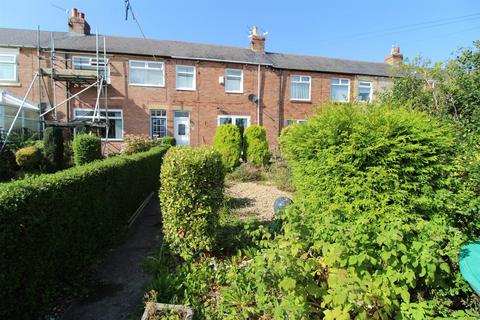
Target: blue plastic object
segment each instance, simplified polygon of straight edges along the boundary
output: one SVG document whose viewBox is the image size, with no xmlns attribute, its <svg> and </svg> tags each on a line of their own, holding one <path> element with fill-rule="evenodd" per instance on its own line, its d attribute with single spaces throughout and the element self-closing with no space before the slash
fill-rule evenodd
<svg viewBox="0 0 480 320">
<path fill-rule="evenodd" d="M 277 198 L 274 202 L 273 208 L 276 217 L 280 217 L 279 216 L 284 210 L 287 206 L 293 203 L 293 202 L 290 198 L 281 196 L 283 197 L 281 197 Z"/>
<path fill-rule="evenodd" d="M 477 241 L 466 245 L 462 247 L 460 254 L 459 263 L 461 273 L 464 278 L 470 285 L 474 289 L 476 293 L 480 296 L 480 241 Z"/>
</svg>

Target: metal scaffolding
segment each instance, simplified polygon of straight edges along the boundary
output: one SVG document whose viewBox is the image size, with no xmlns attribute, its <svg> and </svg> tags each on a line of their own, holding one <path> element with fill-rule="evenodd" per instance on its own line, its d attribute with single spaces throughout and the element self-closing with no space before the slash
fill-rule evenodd
<svg viewBox="0 0 480 320">
<path fill-rule="evenodd" d="M 86 68 L 81 66 L 77 68 L 73 57 L 69 52 L 63 57 L 57 54 L 55 44 L 54 32 L 50 37 L 50 48 L 41 48 L 40 29 L 37 29 L 37 70 L 19 108 L 2 144 L 0 151 L 4 148 L 33 86 L 36 80 L 38 85 L 38 105 L 40 109 L 39 120 L 41 131 L 46 127 L 50 126 L 74 128 L 84 127 L 97 128 L 105 128 L 105 142 L 108 142 L 109 128 L 108 99 L 108 78 L 109 62 L 106 52 L 106 39 L 103 35 L 103 52 L 100 52 L 98 29 L 95 35 L 95 58 L 89 58 L 90 65 Z M 75 99 L 82 105 L 86 105 L 89 109 L 93 109 L 93 114 L 90 121 L 71 119 L 71 103 Z M 96 88 L 96 98 L 94 107 L 80 99 L 80 95 L 92 88 Z M 66 121 L 58 121 L 57 108 L 67 104 Z M 66 98 L 57 104 L 57 87 L 64 87 Z M 46 110 L 42 110 L 42 95 L 45 91 L 50 107 Z M 51 90 L 49 95 L 47 83 L 50 83 Z M 74 93 L 70 93 L 73 88 L 78 90 Z M 105 112 L 105 116 L 101 117 L 101 112 Z"/>
</svg>

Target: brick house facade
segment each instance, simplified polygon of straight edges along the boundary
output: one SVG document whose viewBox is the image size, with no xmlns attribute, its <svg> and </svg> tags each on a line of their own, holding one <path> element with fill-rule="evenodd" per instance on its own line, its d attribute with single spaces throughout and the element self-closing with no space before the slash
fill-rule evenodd
<svg viewBox="0 0 480 320">
<path fill-rule="evenodd" d="M 276 149 L 278 136 L 282 128 L 292 122 L 306 120 L 314 111 L 314 106 L 321 106 L 341 91 L 348 102 L 356 100 L 361 90 L 370 101 L 390 83 L 390 68 L 403 59 L 398 49 L 394 48 L 384 63 L 378 63 L 288 55 L 265 52 L 265 38 L 254 31 L 249 49 L 168 41 L 149 40 L 106 36 L 106 47 L 109 71 L 108 97 L 106 102 L 114 117 L 119 117 L 109 125 L 116 128 L 115 137 L 109 140 L 109 150 L 119 150 L 125 134 L 166 134 L 162 124 L 166 123 L 166 133 L 182 140 L 182 129 L 188 137 L 188 145 L 197 146 L 211 143 L 218 123 L 233 121 L 243 125 L 260 124 L 266 128 L 268 140 L 272 150 Z M 0 57 L 15 55 L 15 79 L 0 79 L 0 90 L 23 98 L 34 75 L 38 71 L 37 47 L 37 32 L 32 30 L 0 29 Z M 47 69 L 51 67 L 48 59 L 51 37 L 55 40 L 55 55 L 65 60 L 65 68 L 72 68 L 74 57 L 91 56 L 95 51 L 95 36 L 88 33 L 90 29 L 83 13 L 73 9 L 69 32 L 39 33 L 40 45 L 41 67 Z M 27 100 L 35 105 L 41 102 L 48 105 L 53 99 L 58 102 L 83 89 L 85 85 L 74 84 L 67 87 L 61 83 L 55 85 L 43 76 L 41 86 L 33 85 Z M 79 116 L 81 110 L 91 110 L 97 101 L 97 90 L 92 88 L 56 109 L 56 118 L 60 121 L 69 121 Z M 155 67 L 162 68 L 155 71 L 155 78 L 164 80 L 152 85 L 133 84 L 133 78 L 143 75 L 150 77 L 149 71 L 142 70 L 134 76 L 134 65 L 146 66 L 150 62 L 155 62 Z M 179 82 L 191 83 L 191 76 L 194 82 L 192 90 L 178 89 Z M 229 93 L 226 87 L 231 83 L 240 88 Z M 301 99 L 294 99 L 293 94 L 300 95 Z M 177 66 L 189 66 L 184 69 Z"/>
</svg>

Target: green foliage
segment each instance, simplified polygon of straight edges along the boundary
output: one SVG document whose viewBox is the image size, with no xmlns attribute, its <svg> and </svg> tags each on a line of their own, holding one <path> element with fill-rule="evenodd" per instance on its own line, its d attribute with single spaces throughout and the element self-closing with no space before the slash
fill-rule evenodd
<svg viewBox="0 0 480 320">
<path fill-rule="evenodd" d="M 215 135 L 213 141 L 213 148 L 217 150 L 221 154 L 224 165 L 227 170 L 231 170 L 239 165 L 241 156 L 242 146 L 242 138 L 240 130 L 237 126 L 230 124 L 225 124 L 217 127 Z"/>
<path fill-rule="evenodd" d="M 176 141 L 174 137 L 170 136 L 166 136 L 159 139 L 161 145 L 174 146 L 176 145 Z"/>
<path fill-rule="evenodd" d="M 452 59 L 432 65 L 429 60 L 417 58 L 410 64 L 405 64 L 397 70 L 398 76 L 393 79 L 393 86 L 381 97 L 384 103 L 400 106 L 408 106 L 418 110 L 424 111 L 435 116 L 452 118 L 461 123 L 466 131 L 477 134 L 479 132 L 480 110 L 477 105 L 480 100 L 480 41 L 475 41 L 472 47 L 459 50 Z"/>
<path fill-rule="evenodd" d="M 250 125 L 244 132 L 244 151 L 246 160 L 251 163 L 258 167 L 264 166 L 268 164 L 270 156 L 266 134 L 265 128 L 258 125 Z"/>
<path fill-rule="evenodd" d="M 63 129 L 56 127 L 48 127 L 44 133 L 44 152 L 46 165 L 46 169 L 50 172 L 61 170 L 64 166 L 64 148 Z"/>
<path fill-rule="evenodd" d="M 31 170 L 38 167 L 41 163 L 42 161 L 42 154 L 40 149 L 39 149 L 35 146 L 29 146 L 20 149 L 16 151 L 15 158 L 16 156 L 16 163 L 21 167 L 27 170 Z"/>
<path fill-rule="evenodd" d="M 130 216 L 151 192 L 158 189 L 158 179 L 162 159 L 167 147 L 156 147 L 147 152 L 128 156 L 120 156 L 76 167 L 52 174 L 41 175 L 0 185 L 0 245 L 1 249 L 0 262 L 1 275 L 0 280 L 0 319 L 37 319 L 49 306 L 56 296 L 81 278 L 105 247 L 113 242 L 124 229 Z M 17 301 L 23 301 L 20 308 Z"/>
<path fill-rule="evenodd" d="M 394 318 L 423 313 L 425 317 L 452 316 L 456 309 L 474 308 L 474 295 L 458 273 L 458 254 L 460 245 L 472 235 L 470 228 L 463 221 L 477 221 L 479 213 L 465 211 L 461 204 L 457 159 L 458 153 L 455 131 L 451 126 L 419 112 L 382 106 L 337 106 L 324 109 L 306 124 L 289 130 L 280 139 L 282 152 L 287 158 L 293 170 L 297 194 L 295 205 L 288 212 L 286 231 L 287 236 L 301 235 L 313 255 L 318 257 L 328 271 L 322 303 L 326 318 L 354 316 L 360 318 Z"/>
<path fill-rule="evenodd" d="M 124 139 L 125 145 L 125 153 L 130 154 L 147 151 L 155 145 L 155 141 L 154 141 L 147 135 L 126 135 Z"/>
<path fill-rule="evenodd" d="M 5 181 L 7 181 L 11 179 L 15 176 L 15 171 L 17 168 L 17 166 L 14 152 L 7 146 L 1 151 L 0 152 L 0 182 Z"/>
<path fill-rule="evenodd" d="M 295 187 L 293 181 L 291 169 L 287 165 L 286 161 L 280 159 L 272 162 L 268 169 L 268 174 L 270 178 L 274 183 L 276 187 L 280 190 L 288 192 L 295 192 Z"/>
<path fill-rule="evenodd" d="M 259 181 L 263 179 L 262 169 L 254 166 L 250 163 L 243 163 L 238 167 L 236 168 L 231 172 L 227 174 L 227 178 L 228 180 L 244 182 Z"/>
<path fill-rule="evenodd" d="M 222 203 L 224 188 L 225 171 L 222 162 L 221 154 L 209 147 L 196 148 L 186 147 L 172 147 L 166 155 L 161 174 L 161 181 L 160 198 L 162 209 L 164 239 L 169 244 L 172 251 L 186 259 L 196 256 L 200 253 L 212 250 L 215 243 L 215 233 L 218 222 L 218 211 Z"/>
<path fill-rule="evenodd" d="M 97 136 L 86 134 L 79 134 L 74 138 L 72 146 L 73 147 L 74 161 L 77 166 L 86 164 L 91 162 L 102 158 L 101 145 L 101 139 Z"/>
</svg>

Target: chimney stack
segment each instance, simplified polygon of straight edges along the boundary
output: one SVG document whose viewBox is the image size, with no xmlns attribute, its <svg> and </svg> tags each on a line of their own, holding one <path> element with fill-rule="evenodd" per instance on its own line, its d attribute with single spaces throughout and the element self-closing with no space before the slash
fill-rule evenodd
<svg viewBox="0 0 480 320">
<path fill-rule="evenodd" d="M 389 54 L 386 58 L 385 56 L 384 62 L 391 65 L 399 65 L 403 63 L 403 54 L 401 54 L 400 49 L 401 48 L 397 45 L 393 45 L 391 49 L 390 56 Z"/>
<path fill-rule="evenodd" d="M 258 34 L 258 28 L 255 26 L 253 26 L 251 35 L 250 48 L 251 50 L 261 52 L 265 52 L 265 35 L 262 35 Z"/>
<path fill-rule="evenodd" d="M 85 19 L 85 14 L 81 12 L 78 11 L 77 8 L 72 8 L 71 12 L 71 16 L 69 19 L 68 24 L 69 28 L 69 32 L 72 32 L 84 35 L 89 35 L 90 33 L 90 26 L 86 20 Z"/>
</svg>

